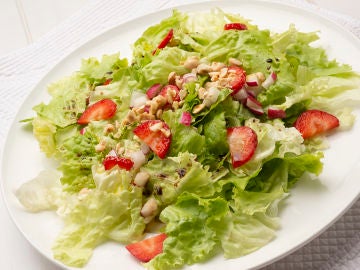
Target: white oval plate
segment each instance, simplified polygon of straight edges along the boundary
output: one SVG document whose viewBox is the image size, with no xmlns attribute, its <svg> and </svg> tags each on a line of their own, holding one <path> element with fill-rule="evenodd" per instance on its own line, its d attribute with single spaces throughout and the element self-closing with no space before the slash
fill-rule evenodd
<svg viewBox="0 0 360 270">
<path fill-rule="evenodd" d="M 282 227 L 277 233 L 277 238 L 266 246 L 251 254 L 237 259 L 224 260 L 221 255 L 205 263 L 191 266 L 186 269 L 241 269 L 258 268 L 276 260 L 302 246 L 323 231 L 348 209 L 358 196 L 360 189 L 357 178 L 360 174 L 360 151 L 353 151 L 360 148 L 360 130 L 358 120 L 351 131 L 334 134 L 330 138 L 331 148 L 325 152 L 324 169 L 319 181 L 301 181 L 292 191 L 292 195 L 286 201 L 280 213 Z M 131 55 L 131 45 L 147 27 L 158 22 L 163 18 L 170 16 L 172 10 L 165 10 L 139 18 L 130 22 L 120 25 L 85 44 L 57 64 L 55 68 L 44 77 L 28 97 L 20 109 L 15 120 L 10 129 L 3 152 L 1 167 L 1 174 L 3 193 L 12 218 L 19 229 L 33 246 L 56 264 L 63 266 L 52 258 L 51 247 L 56 236 L 62 228 L 62 221 L 52 212 L 33 214 L 24 211 L 15 198 L 14 191 L 23 183 L 36 176 L 43 168 L 55 167 L 40 151 L 37 143 L 30 131 L 25 129 L 19 120 L 33 116 L 31 107 L 49 98 L 46 92 L 46 85 L 74 71 L 79 67 L 81 58 L 111 53 L 120 51 L 123 58 Z M 294 23 L 300 31 L 319 31 L 321 39 L 317 44 L 324 47 L 330 57 L 353 66 L 354 70 L 360 71 L 360 43 L 358 39 L 334 23 L 313 13 L 291 6 L 259 1 L 222 1 L 186 5 L 178 9 L 185 11 L 204 11 L 217 6 L 229 12 L 239 13 L 261 27 L 277 31 L 285 31 L 290 23 Z M 121 245 L 114 243 L 107 243 L 95 249 L 93 257 L 84 269 L 88 270 L 103 269 L 144 269 L 141 265 L 133 259 Z M 360 111 L 356 110 L 356 115 L 359 120 Z"/>
</svg>

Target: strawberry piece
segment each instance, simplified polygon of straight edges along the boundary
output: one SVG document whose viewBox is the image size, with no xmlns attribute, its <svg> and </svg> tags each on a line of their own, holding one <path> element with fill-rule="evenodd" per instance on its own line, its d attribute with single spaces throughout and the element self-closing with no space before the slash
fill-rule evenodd
<svg viewBox="0 0 360 270">
<path fill-rule="evenodd" d="M 128 171 L 132 168 L 134 163 L 131 159 L 127 158 L 120 157 L 114 156 L 108 156 L 103 160 L 103 164 L 105 168 L 105 170 L 109 170 L 113 168 L 114 166 L 118 165 L 119 167 Z"/>
<path fill-rule="evenodd" d="M 250 160 L 254 154 L 258 143 L 257 136 L 255 132 L 249 127 L 245 126 L 240 126 L 236 127 L 232 127 L 227 129 L 227 140 L 229 145 L 232 162 L 233 167 L 236 168 L 244 164 Z"/>
<path fill-rule="evenodd" d="M 224 30 L 248 30 L 247 25 L 240 23 L 229 23 L 224 25 Z"/>
<path fill-rule="evenodd" d="M 178 102 L 180 101 L 180 97 L 179 93 L 180 91 L 178 87 L 174 85 L 165 85 L 161 90 L 160 95 L 168 99 L 168 96 L 171 96 L 173 100 Z"/>
<path fill-rule="evenodd" d="M 79 124 L 87 124 L 92 121 L 96 121 L 108 119 L 114 116 L 116 112 L 117 106 L 115 102 L 109 99 L 103 99 L 89 106 L 83 113 L 80 117 L 77 122 Z"/>
<path fill-rule="evenodd" d="M 154 56 L 157 50 L 158 49 L 162 49 L 170 42 L 173 37 L 174 33 L 173 29 L 170 29 L 169 31 L 163 39 L 159 44 L 156 49 L 152 52 L 152 53 Z"/>
<path fill-rule="evenodd" d="M 245 85 L 246 81 L 246 72 L 241 67 L 235 66 L 230 66 L 228 69 L 229 87 L 234 91 L 230 94 L 233 96 L 237 94 L 241 88 Z"/>
<path fill-rule="evenodd" d="M 148 262 L 163 251 L 163 243 L 167 236 L 165 233 L 162 233 L 157 235 L 143 240 L 138 242 L 127 245 L 126 248 L 133 256 L 142 262 Z"/>
<path fill-rule="evenodd" d="M 301 133 L 303 138 L 306 139 L 326 132 L 338 127 L 340 123 L 339 124 L 339 119 L 335 116 L 326 112 L 318 110 L 307 110 L 300 115 L 294 123 L 294 127 Z"/>
<path fill-rule="evenodd" d="M 171 134 L 170 129 L 166 123 L 160 120 L 149 120 L 142 123 L 133 130 L 134 134 L 138 136 L 144 143 L 148 145 L 153 152 L 160 158 L 163 159 L 166 155 L 170 147 L 171 141 Z"/>
<path fill-rule="evenodd" d="M 149 99 L 153 99 L 154 97 L 158 95 L 162 87 L 162 85 L 160 84 L 155 84 L 151 86 L 146 92 L 146 94 Z"/>
</svg>

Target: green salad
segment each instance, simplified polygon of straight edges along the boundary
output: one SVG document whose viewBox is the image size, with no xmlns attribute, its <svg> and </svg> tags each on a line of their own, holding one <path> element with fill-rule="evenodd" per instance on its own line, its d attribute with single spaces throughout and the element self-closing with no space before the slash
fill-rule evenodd
<svg viewBox="0 0 360 270">
<path fill-rule="evenodd" d="M 148 269 L 172 269 L 205 261 L 220 254 L 228 259 L 239 257 L 257 250 L 274 239 L 280 224 L 278 213 L 279 204 L 303 177 L 315 177 L 322 173 L 324 150 L 328 145 L 325 136 L 351 128 L 355 119 L 351 109 L 347 105 L 349 100 L 360 101 L 359 88 L 360 77 L 351 67 L 328 58 L 324 49 L 311 44 L 319 38 L 317 32 L 301 33 L 292 24 L 283 34 L 260 28 L 241 16 L 215 9 L 208 12 L 183 13 L 175 9 L 171 16 L 148 28 L 133 44 L 132 60 L 121 58 L 119 54 L 105 55 L 100 59 L 92 58 L 82 60 L 80 70 L 48 86 L 51 100 L 33 107 L 36 114 L 31 120 L 34 135 L 46 156 L 59 162 L 56 170 L 45 170 L 34 179 L 22 185 L 16 192 L 19 201 L 30 211 L 54 210 L 63 218 L 64 227 L 52 246 L 54 258 L 69 266 L 84 267 L 90 259 L 95 248 L 107 241 L 116 241 Z"/>
</svg>

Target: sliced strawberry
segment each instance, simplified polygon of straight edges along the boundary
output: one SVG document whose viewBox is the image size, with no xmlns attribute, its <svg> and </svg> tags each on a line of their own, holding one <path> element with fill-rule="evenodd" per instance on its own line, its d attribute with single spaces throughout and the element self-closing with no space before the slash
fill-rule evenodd
<svg viewBox="0 0 360 270">
<path fill-rule="evenodd" d="M 246 107 L 253 113 L 257 115 L 263 115 L 264 113 L 264 111 L 262 105 L 256 98 L 251 95 L 248 95 L 248 96 L 245 103 Z"/>
<path fill-rule="evenodd" d="M 233 167 L 236 168 L 244 164 L 250 160 L 254 154 L 258 143 L 257 136 L 255 132 L 250 128 L 246 126 L 241 126 L 237 127 L 232 127 L 227 129 L 227 140 L 229 145 L 232 162 Z"/>
<path fill-rule="evenodd" d="M 109 170 L 113 168 L 114 166 L 118 165 L 119 167 L 128 171 L 132 168 L 134 163 L 131 159 L 122 157 L 114 156 L 108 156 L 103 160 L 103 164 L 105 168 L 105 170 Z"/>
<path fill-rule="evenodd" d="M 138 136 L 144 143 L 148 145 L 153 152 L 161 159 L 165 157 L 170 147 L 171 141 L 171 134 L 170 129 L 166 123 L 160 120 L 149 120 L 142 123 L 133 130 L 134 134 Z"/>
<path fill-rule="evenodd" d="M 162 86 L 161 84 L 155 84 L 151 86 L 146 92 L 146 94 L 149 99 L 153 99 L 154 97 L 158 95 L 161 90 Z"/>
<path fill-rule="evenodd" d="M 159 44 L 155 50 L 154 50 L 152 54 L 154 55 L 156 53 L 157 49 L 162 49 L 170 42 L 173 37 L 174 32 L 173 29 L 170 29 L 169 31 L 163 39 Z"/>
<path fill-rule="evenodd" d="M 165 233 L 162 233 L 157 235 L 143 240 L 138 242 L 127 245 L 126 248 L 133 256 L 142 262 L 148 262 L 163 251 L 163 243 L 167 236 Z"/>
<path fill-rule="evenodd" d="M 230 66 L 228 69 L 229 87 L 234 91 L 230 94 L 233 96 L 234 95 L 245 85 L 246 81 L 246 72 L 241 67 L 235 66 Z"/>
<path fill-rule="evenodd" d="M 117 106 L 115 102 L 109 99 L 103 99 L 89 106 L 83 113 L 80 117 L 77 122 L 79 124 L 87 124 L 91 121 L 96 121 L 108 119 L 114 116 L 116 112 Z"/>
<path fill-rule="evenodd" d="M 180 97 L 179 93 L 180 91 L 178 87 L 174 85 L 165 85 L 161 90 L 160 95 L 168 99 L 169 96 L 171 96 L 173 101 L 177 101 L 178 102 L 180 101 Z"/>
<path fill-rule="evenodd" d="M 326 112 L 318 110 L 307 110 L 300 115 L 295 122 L 294 126 L 302 135 L 304 139 L 313 137 L 313 136 L 321 134 L 331 130 L 339 126 L 339 119 L 335 116 Z"/>
<path fill-rule="evenodd" d="M 224 30 L 248 30 L 247 25 L 240 23 L 229 23 L 224 25 Z"/>
</svg>

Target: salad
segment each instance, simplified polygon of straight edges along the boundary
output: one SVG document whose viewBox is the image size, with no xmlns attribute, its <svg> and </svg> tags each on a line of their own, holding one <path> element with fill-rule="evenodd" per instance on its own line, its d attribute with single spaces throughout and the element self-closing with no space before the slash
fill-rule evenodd
<svg viewBox="0 0 360 270">
<path fill-rule="evenodd" d="M 186 13 L 174 10 L 172 16 L 148 28 L 134 43 L 131 61 L 116 54 L 82 60 L 80 70 L 48 86 L 51 101 L 34 106 L 35 115 L 30 121 L 42 152 L 58 162 L 57 170 L 44 170 L 34 179 L 22 185 L 15 194 L 26 209 L 34 212 L 52 210 L 64 219 L 64 227 L 52 247 L 54 258 L 69 266 L 82 267 L 90 260 L 95 248 L 107 241 L 116 241 L 148 269 L 172 269 L 205 261 L 219 254 L 229 259 L 239 257 L 257 250 L 271 241 L 280 225 L 278 214 L 279 203 L 287 198 L 298 181 L 306 177 L 316 177 L 321 174 L 323 151 L 329 146 L 325 137 L 334 132 L 343 132 L 352 126 L 355 120 L 351 108 L 347 107 L 348 100 L 359 100 L 360 77 L 350 66 L 328 59 L 324 50 L 311 44 L 319 38 L 316 32 L 307 33 L 299 32 L 292 24 L 284 33 L 275 33 L 257 26 L 241 16 L 215 9 L 208 12 Z"/>
</svg>

